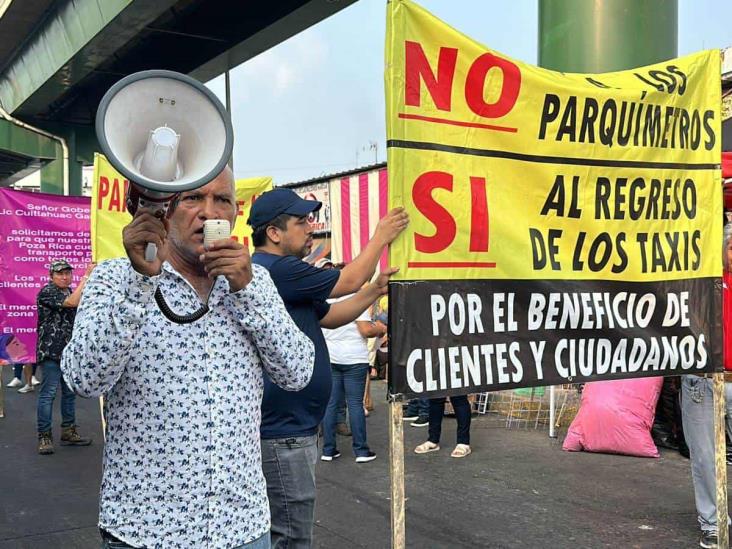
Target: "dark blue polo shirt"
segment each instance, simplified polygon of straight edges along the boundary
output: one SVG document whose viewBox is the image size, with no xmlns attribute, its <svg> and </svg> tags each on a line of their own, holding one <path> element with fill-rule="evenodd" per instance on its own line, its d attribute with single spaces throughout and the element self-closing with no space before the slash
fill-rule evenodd
<svg viewBox="0 0 732 549">
<path fill-rule="evenodd" d="M 325 270 L 314 267 L 294 256 L 280 256 L 262 252 L 254 252 L 252 262 L 267 268 L 295 324 L 313 341 L 315 348 L 315 360 L 313 374 L 309 383 L 302 391 L 292 392 L 281 389 L 270 380 L 268 375 L 264 374 L 264 392 L 262 406 L 261 436 L 265 439 L 315 435 L 324 415 L 331 391 L 331 367 L 327 348 L 319 321 L 328 313 L 330 306 L 325 302 L 336 284 L 340 274 L 339 270 Z"/>
</svg>

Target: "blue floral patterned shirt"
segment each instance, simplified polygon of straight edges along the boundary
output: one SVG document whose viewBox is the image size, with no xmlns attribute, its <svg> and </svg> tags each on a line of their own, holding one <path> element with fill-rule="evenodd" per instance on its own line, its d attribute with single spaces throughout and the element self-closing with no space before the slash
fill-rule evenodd
<svg viewBox="0 0 732 549">
<path fill-rule="evenodd" d="M 306 386 L 312 374 L 314 357 L 313 343 L 296 328 L 265 268 L 253 264 L 253 280 L 239 292 L 231 293 L 226 278 L 218 277 L 209 298 L 210 311 L 202 319 L 187 325 L 174 324 L 163 316 L 153 298 L 158 285 L 173 312 L 185 315 L 198 309 L 202 302 L 191 285 L 166 262 L 160 275 L 147 278 L 134 271 L 127 259 L 103 262 L 93 272 L 83 294 L 71 340 L 63 353 L 62 366 L 65 380 L 80 396 L 93 397 L 105 394 L 106 440 L 100 500 L 100 527 L 134 547 L 230 548 L 250 542 L 269 532 L 270 522 L 265 480 L 261 471 L 260 430 L 263 368 L 278 385 L 293 392 Z"/>
</svg>

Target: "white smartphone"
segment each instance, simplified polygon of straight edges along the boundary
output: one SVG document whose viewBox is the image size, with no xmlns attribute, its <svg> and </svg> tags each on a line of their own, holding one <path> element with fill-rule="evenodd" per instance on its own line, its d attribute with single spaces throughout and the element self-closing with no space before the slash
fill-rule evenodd
<svg viewBox="0 0 732 549">
<path fill-rule="evenodd" d="M 229 220 L 216 219 L 211 220 L 206 220 L 204 223 L 204 247 L 207 248 L 216 240 L 226 239 L 230 237 L 231 229 Z"/>
</svg>

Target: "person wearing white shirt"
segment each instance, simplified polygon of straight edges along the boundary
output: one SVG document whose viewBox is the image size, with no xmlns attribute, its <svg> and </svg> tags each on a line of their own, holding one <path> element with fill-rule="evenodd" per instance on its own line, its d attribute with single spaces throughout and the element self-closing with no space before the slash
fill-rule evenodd
<svg viewBox="0 0 732 549">
<path fill-rule="evenodd" d="M 369 373 L 367 338 L 384 336 L 387 328 L 380 322 L 373 323 L 367 310 L 363 312 L 356 320 L 336 329 L 323 329 L 332 367 L 332 390 L 323 422 L 323 430 L 324 442 L 321 460 L 331 461 L 341 456 L 336 444 L 336 426 L 338 419 L 338 407 L 345 394 L 352 437 L 353 452 L 357 463 L 365 463 L 376 459 L 376 454 L 370 450 L 367 442 L 366 423 L 363 402 L 366 380 Z M 351 295 L 328 301 L 332 303 L 348 299 Z"/>
<path fill-rule="evenodd" d="M 99 521 L 104 547 L 269 549 L 270 513 L 261 462 L 260 427 L 264 372 L 283 389 L 296 392 L 308 384 L 313 371 L 314 347 L 290 317 L 266 269 L 251 263 L 247 247 L 227 238 L 203 249 L 203 223 L 209 219 L 228 219 L 233 226 L 237 211 L 233 174 L 228 168 L 202 188 L 182 193 L 166 220 L 139 210 L 122 234 L 127 257 L 103 262 L 94 271 L 85 289 L 70 342 L 64 352 L 61 366 L 66 381 L 75 392 L 86 397 L 105 395 L 106 438 Z M 152 263 L 144 260 L 146 242 L 157 243 L 158 255 Z M 199 320 L 181 322 L 181 316 L 204 310 L 209 309 Z"/>
</svg>

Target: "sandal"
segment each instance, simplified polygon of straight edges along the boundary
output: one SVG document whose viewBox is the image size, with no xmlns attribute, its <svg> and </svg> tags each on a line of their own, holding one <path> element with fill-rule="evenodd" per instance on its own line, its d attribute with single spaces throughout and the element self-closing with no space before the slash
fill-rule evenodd
<svg viewBox="0 0 732 549">
<path fill-rule="evenodd" d="M 430 442 L 431 441 L 426 441 L 415 448 L 414 452 L 418 454 L 422 454 L 437 451 L 440 449 L 440 445 Z"/>
<path fill-rule="evenodd" d="M 455 448 L 451 453 L 451 457 L 456 458 L 462 458 L 466 457 L 472 453 L 470 446 L 465 444 L 457 444 Z"/>
</svg>

